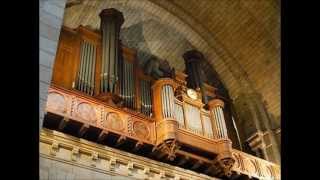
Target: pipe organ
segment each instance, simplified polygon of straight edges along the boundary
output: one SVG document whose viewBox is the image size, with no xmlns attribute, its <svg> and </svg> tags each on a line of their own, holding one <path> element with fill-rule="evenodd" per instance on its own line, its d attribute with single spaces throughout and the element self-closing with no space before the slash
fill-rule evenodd
<svg viewBox="0 0 320 180">
<path fill-rule="evenodd" d="M 215 92 L 216 88 L 208 85 L 201 80 L 199 61 L 203 56 L 200 52 L 190 51 L 184 54 L 187 70 L 187 74 L 180 72 L 173 73 L 171 77 L 161 77 L 157 79 L 144 72 L 142 68 L 138 66 L 136 51 L 122 45 L 119 39 L 120 28 L 124 18 L 121 13 L 114 9 L 107 9 L 100 12 L 101 22 L 101 27 L 100 31 L 81 26 L 75 29 L 62 28 L 54 68 L 52 83 L 53 92 L 54 96 L 48 95 L 48 112 L 66 116 L 58 124 L 56 128 L 62 130 L 70 122 L 65 119 L 85 124 L 77 135 L 81 137 L 88 133 L 99 129 L 97 141 L 102 142 L 111 133 L 110 138 L 120 137 L 107 143 L 115 142 L 116 147 L 126 146 L 131 143 L 137 143 L 125 149 L 135 149 L 132 151 L 147 151 L 151 154 L 157 154 L 155 158 L 168 160 L 180 165 L 188 161 L 192 162 L 201 162 L 202 169 L 212 174 L 222 176 L 229 175 L 232 171 L 232 166 L 235 162 L 232 152 L 231 142 L 228 136 L 223 110 L 224 104 L 222 100 L 216 98 Z M 69 95 L 73 94 L 66 104 L 63 100 Z M 212 99 L 207 103 L 207 95 Z M 85 119 L 91 120 L 86 123 Z M 53 102 L 52 98 L 58 100 Z M 69 105 L 73 107 L 63 107 Z M 65 95 L 58 98 L 61 94 Z"/>
</svg>

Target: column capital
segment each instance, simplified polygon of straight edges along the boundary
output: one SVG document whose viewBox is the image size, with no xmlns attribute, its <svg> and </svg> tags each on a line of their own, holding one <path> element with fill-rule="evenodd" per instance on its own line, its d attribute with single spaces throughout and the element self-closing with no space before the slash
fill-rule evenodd
<svg viewBox="0 0 320 180">
<path fill-rule="evenodd" d="M 224 101 L 220 99 L 213 99 L 208 102 L 209 109 L 212 109 L 219 106 L 223 108 L 224 106 Z"/>
<path fill-rule="evenodd" d="M 119 26 L 121 26 L 122 25 L 124 21 L 124 17 L 122 13 L 123 12 L 121 12 L 116 9 L 112 8 L 107 8 L 109 9 L 103 9 L 100 13 L 99 15 L 102 21 L 103 20 L 106 18 L 111 18 L 109 17 L 116 19 L 117 21 L 118 23 L 119 21 Z"/>
</svg>

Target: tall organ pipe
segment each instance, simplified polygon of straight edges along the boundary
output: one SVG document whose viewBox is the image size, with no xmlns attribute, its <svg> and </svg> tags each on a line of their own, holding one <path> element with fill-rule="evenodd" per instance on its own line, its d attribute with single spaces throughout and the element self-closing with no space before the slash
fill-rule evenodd
<svg viewBox="0 0 320 180">
<path fill-rule="evenodd" d="M 94 52 L 93 57 L 93 67 L 92 68 L 93 72 L 92 70 L 91 81 L 91 90 L 90 94 L 93 95 L 94 91 L 94 78 L 95 72 L 94 74 L 95 70 L 94 72 L 95 67 L 96 63 L 95 65 L 96 61 L 96 47 L 94 47 L 94 49 L 93 54 Z"/>
<path fill-rule="evenodd" d="M 225 138 L 229 137 L 228 136 L 227 133 L 227 129 L 225 120 L 223 110 L 221 107 L 219 107 L 222 120 L 223 128 L 225 134 Z"/>
<path fill-rule="evenodd" d="M 118 71 L 120 58 L 119 53 L 120 46 L 119 37 L 120 30 L 122 23 L 123 25 L 124 19 L 122 13 L 117 10 L 113 8 L 108 9 L 104 9 L 99 15 L 101 19 L 101 26 L 100 26 L 102 37 L 102 58 L 101 87 L 102 85 L 101 91 L 106 92 L 115 93 L 115 87 L 119 77 Z"/>
<path fill-rule="evenodd" d="M 203 54 L 196 50 L 191 50 L 186 52 L 183 55 L 184 61 L 185 59 L 186 71 L 188 76 L 187 79 L 187 83 L 188 87 L 193 88 L 191 89 L 196 89 L 200 88 L 202 95 L 202 101 L 206 104 L 208 103 L 208 99 L 205 93 L 204 85 L 204 81 L 202 76 L 201 75 L 202 70 L 200 66 L 201 61 L 205 60 Z"/>
<path fill-rule="evenodd" d="M 162 103 L 162 107 L 163 117 L 166 118 L 174 118 L 174 114 L 175 110 L 174 109 L 174 99 L 173 88 L 169 85 L 164 85 L 162 88 L 161 97 Z"/>
<path fill-rule="evenodd" d="M 219 120 L 220 122 L 218 115 L 216 107 L 215 109 L 213 109 L 216 120 L 217 129 L 218 137 L 221 138 L 222 136 L 220 123 Z"/>
<path fill-rule="evenodd" d="M 86 80 L 84 81 L 86 82 L 85 85 L 85 92 L 88 93 L 89 85 L 89 81 L 91 70 L 90 72 L 91 56 L 91 52 L 92 54 L 91 50 L 91 46 L 92 45 L 88 44 L 88 52 L 86 60 L 87 62 L 86 70 L 87 68 L 86 72 L 87 72 L 85 76 Z"/>
<path fill-rule="evenodd" d="M 78 75 L 77 89 L 80 90 L 81 90 L 82 83 L 82 79 L 83 65 L 83 59 L 84 51 L 83 53 L 84 49 L 84 42 L 81 42 L 80 58 L 80 69 Z"/>
</svg>

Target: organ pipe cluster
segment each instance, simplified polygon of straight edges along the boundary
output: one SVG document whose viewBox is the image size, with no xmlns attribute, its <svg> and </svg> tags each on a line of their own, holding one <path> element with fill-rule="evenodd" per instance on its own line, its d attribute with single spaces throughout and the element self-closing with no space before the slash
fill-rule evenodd
<svg viewBox="0 0 320 180">
<path fill-rule="evenodd" d="M 94 77 L 95 73 L 96 53 L 96 47 L 92 44 L 84 40 L 81 44 L 80 57 L 80 67 L 79 69 L 77 82 L 76 89 L 86 93 L 86 94 L 93 95 L 94 89 Z"/>
<path fill-rule="evenodd" d="M 167 84 L 162 87 L 161 97 L 162 107 L 162 114 L 164 118 L 175 118 L 174 103 L 174 94 L 173 87 Z"/>
<path fill-rule="evenodd" d="M 123 24 L 124 20 L 122 13 L 115 9 L 111 8 L 109 9 L 104 9 L 99 15 L 101 19 L 101 27 L 100 27 L 102 35 L 102 55 L 101 78 L 101 87 L 100 92 L 106 92 L 115 93 L 116 88 L 115 87 L 118 80 L 119 79 L 118 74 L 119 63 L 121 54 L 120 47 L 119 36 L 121 25 Z"/>
<path fill-rule="evenodd" d="M 186 118 L 188 126 L 188 129 L 192 131 L 197 134 L 202 134 L 202 128 L 200 116 L 200 109 L 197 107 L 193 105 L 186 103 L 185 106 L 186 114 Z"/>
<path fill-rule="evenodd" d="M 120 96 L 123 100 L 124 102 L 124 106 L 134 109 L 135 109 L 135 89 L 134 70 L 134 64 L 129 62 L 125 60 L 123 60 L 121 64 L 122 64 L 121 70 L 122 70 L 121 74 L 120 91 Z"/>
<path fill-rule="evenodd" d="M 228 137 L 226 125 L 224 116 L 223 112 L 224 102 L 218 99 L 214 99 L 209 102 L 209 107 L 213 118 L 214 126 L 214 134 L 215 138 L 220 139 L 227 139 Z"/>
<path fill-rule="evenodd" d="M 146 115 L 149 116 L 150 116 L 152 112 L 151 89 L 151 83 L 150 81 L 142 80 L 140 82 L 140 88 L 141 112 Z"/>
</svg>

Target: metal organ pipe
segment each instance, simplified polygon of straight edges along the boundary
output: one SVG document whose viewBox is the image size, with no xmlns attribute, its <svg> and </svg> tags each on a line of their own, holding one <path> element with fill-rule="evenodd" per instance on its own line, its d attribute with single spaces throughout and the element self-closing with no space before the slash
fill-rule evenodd
<svg viewBox="0 0 320 180">
<path fill-rule="evenodd" d="M 91 47 L 89 43 L 87 43 L 87 47 L 88 49 L 86 60 L 87 62 L 86 67 L 85 82 L 85 92 L 88 93 L 89 82 L 90 70 L 91 58 L 90 60 L 91 56 Z"/>
<path fill-rule="evenodd" d="M 168 117 L 168 113 L 166 112 L 168 112 L 167 107 L 167 85 L 165 85 L 164 88 L 164 101 L 163 102 L 164 106 L 164 110 L 165 114 L 164 117 L 167 118 Z"/>
<path fill-rule="evenodd" d="M 222 136 L 223 139 L 225 136 L 224 127 L 223 126 L 222 119 L 220 111 L 219 106 L 215 108 L 217 112 L 219 119 L 220 129 Z"/>
<path fill-rule="evenodd" d="M 125 98 L 125 104 L 128 108 L 128 76 L 127 78 L 128 74 L 127 76 L 128 71 L 127 64 L 124 60 L 124 70 L 125 78 L 124 76 L 125 86 L 124 85 L 125 92 L 124 96 Z"/>
<path fill-rule="evenodd" d="M 83 53 L 84 49 L 84 45 L 82 41 L 81 43 L 80 58 L 80 64 L 78 76 L 77 85 L 77 89 L 80 90 L 81 90 L 81 89 L 82 83 L 81 85 L 82 79 L 83 63 L 83 59 L 84 51 Z"/>
<path fill-rule="evenodd" d="M 131 64 L 131 83 L 130 81 L 131 85 L 131 96 L 132 108 L 135 109 L 135 100 L 134 102 L 135 98 L 135 91 L 134 84 L 135 86 L 134 73 L 134 66 L 132 62 Z"/>
<path fill-rule="evenodd" d="M 166 117 L 165 112 L 165 101 L 164 92 L 165 94 L 164 89 L 166 88 L 162 87 L 161 98 L 162 112 L 162 116 L 165 117 Z"/>
<path fill-rule="evenodd" d="M 225 120 L 223 110 L 221 107 L 218 107 L 219 109 L 222 121 L 224 134 L 225 134 L 225 138 L 229 137 L 228 136 L 227 133 L 227 129 Z"/>
<path fill-rule="evenodd" d="M 89 65 L 87 65 L 88 49 L 88 45 L 86 41 L 84 44 L 85 45 L 84 49 L 85 47 L 84 52 L 84 70 L 82 78 L 83 76 L 83 83 L 82 81 L 83 86 L 82 87 L 82 91 L 86 92 L 85 91 L 86 87 L 86 82 L 87 66 Z"/>
<path fill-rule="evenodd" d="M 120 46 L 119 39 L 120 28 L 124 21 L 122 13 L 115 9 L 112 8 L 108 9 L 104 9 L 99 15 L 101 19 L 101 25 L 100 27 L 102 35 L 102 66 L 101 71 L 102 69 L 101 76 L 101 92 L 108 92 L 115 93 L 115 87 L 118 80 L 118 74 L 119 76 L 118 70 L 119 66 L 120 58 L 118 51 L 120 50 Z"/>
<path fill-rule="evenodd" d="M 216 108 L 214 108 L 214 112 L 215 112 L 217 118 L 218 130 L 219 134 L 219 138 L 222 138 L 223 136 L 221 129 L 222 129 L 220 121 L 219 115 Z"/>
<path fill-rule="evenodd" d="M 213 109 L 216 120 L 215 123 L 216 123 L 218 136 L 220 139 L 222 137 L 220 124 L 218 114 L 216 108 Z"/>
<path fill-rule="evenodd" d="M 218 128 L 216 122 L 216 117 L 214 111 L 215 110 L 211 110 L 211 113 L 214 119 L 213 121 L 214 131 L 213 133 L 216 139 L 217 138 L 219 137 L 218 132 Z"/>
<path fill-rule="evenodd" d="M 161 96 L 162 102 L 162 107 L 163 117 L 166 118 L 174 118 L 174 99 L 173 90 L 171 86 L 169 85 L 164 85 L 162 88 Z"/>
<path fill-rule="evenodd" d="M 90 94 L 93 95 L 94 91 L 94 81 L 95 73 L 94 72 L 96 71 L 92 71 L 91 82 L 91 90 Z M 93 56 L 93 63 L 92 70 L 96 69 L 95 68 L 96 62 L 96 47 L 94 47 Z"/>
<path fill-rule="evenodd" d="M 214 123 L 216 127 L 215 127 L 216 129 L 214 133 L 215 134 L 217 134 L 217 137 L 215 138 L 219 138 L 228 139 L 227 129 L 225 120 L 223 110 L 224 104 L 222 100 L 218 99 L 212 99 L 208 104 L 209 108 L 212 113 Z"/>
<path fill-rule="evenodd" d="M 219 106 L 215 108 L 219 119 L 220 129 L 222 136 L 223 139 L 225 136 L 223 128 L 223 125 L 220 112 L 219 107 Z"/>
</svg>

